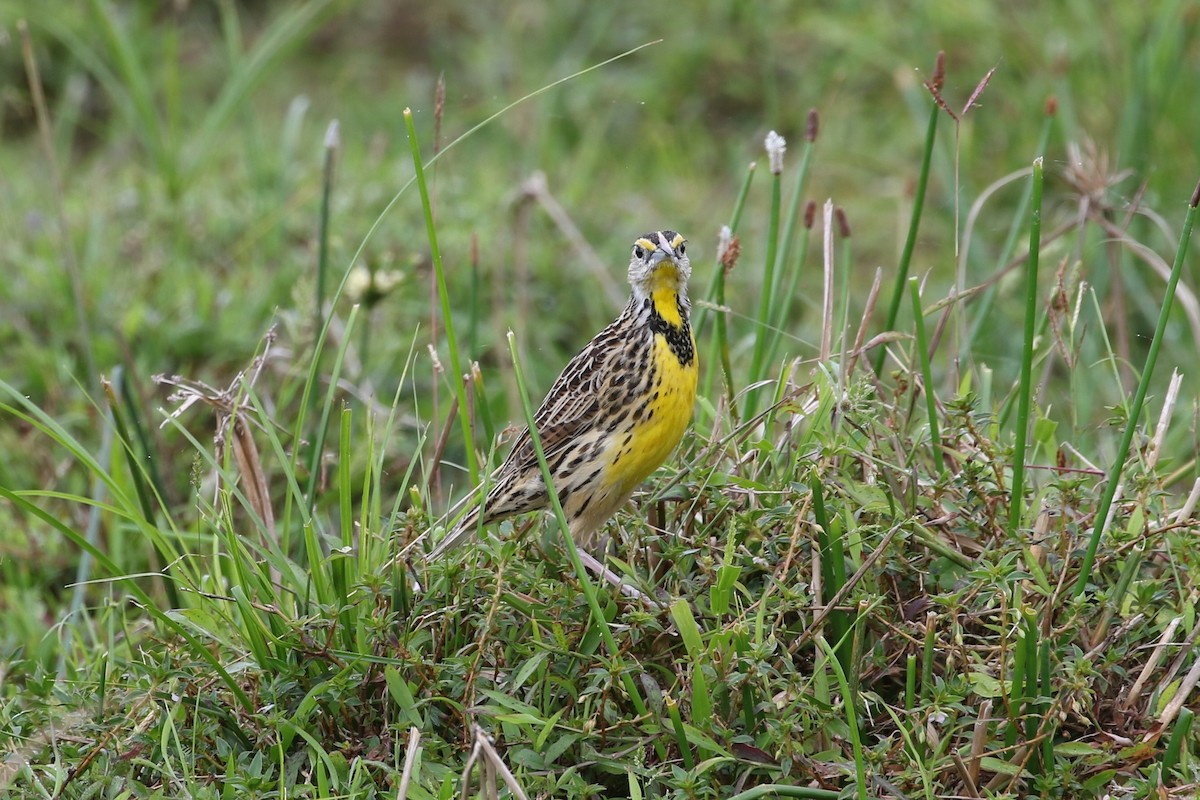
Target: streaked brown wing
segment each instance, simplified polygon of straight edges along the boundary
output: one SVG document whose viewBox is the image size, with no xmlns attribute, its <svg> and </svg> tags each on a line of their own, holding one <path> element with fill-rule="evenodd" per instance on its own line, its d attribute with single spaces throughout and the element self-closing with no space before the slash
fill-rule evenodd
<svg viewBox="0 0 1200 800">
<path fill-rule="evenodd" d="M 602 393 L 620 356 L 624 315 L 603 330 L 568 363 L 549 391 L 535 415 L 535 421 L 547 460 L 551 461 L 571 443 L 593 425 L 602 410 Z M 527 470 L 537 468 L 536 454 L 527 428 L 519 434 L 509 455 L 501 469 L 503 474 L 520 474 Z"/>
</svg>

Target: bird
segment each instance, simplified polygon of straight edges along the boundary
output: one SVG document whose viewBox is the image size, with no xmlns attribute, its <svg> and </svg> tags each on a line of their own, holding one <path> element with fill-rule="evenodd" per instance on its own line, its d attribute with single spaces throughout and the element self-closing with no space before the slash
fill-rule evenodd
<svg viewBox="0 0 1200 800">
<path fill-rule="evenodd" d="M 668 458 L 683 436 L 692 418 L 698 375 L 697 348 L 689 317 L 691 306 L 687 291 L 691 270 L 685 238 L 673 230 L 662 230 L 641 235 L 633 244 L 627 273 L 632 295 L 621 314 L 568 362 L 537 410 L 534 421 L 556 492 L 575 542 L 586 547 L 635 489 Z M 483 500 L 472 507 L 427 556 L 432 561 L 466 541 L 483 526 L 519 514 L 544 509 L 551 502 L 528 427 L 517 435 L 509 455 L 490 477 Z"/>
</svg>

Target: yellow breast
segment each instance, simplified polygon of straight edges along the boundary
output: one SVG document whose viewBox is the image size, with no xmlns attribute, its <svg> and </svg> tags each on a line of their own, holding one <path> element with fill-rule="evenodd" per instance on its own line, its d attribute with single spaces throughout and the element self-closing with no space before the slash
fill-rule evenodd
<svg viewBox="0 0 1200 800">
<path fill-rule="evenodd" d="M 655 335 L 652 356 L 655 367 L 655 378 L 645 399 L 645 411 L 624 434 L 614 438 L 607 450 L 610 482 L 619 494 L 626 496 L 651 473 L 663 463 L 680 441 L 691 419 L 696 393 L 698 371 L 695 357 L 687 364 L 682 364 L 662 335 Z"/>
</svg>

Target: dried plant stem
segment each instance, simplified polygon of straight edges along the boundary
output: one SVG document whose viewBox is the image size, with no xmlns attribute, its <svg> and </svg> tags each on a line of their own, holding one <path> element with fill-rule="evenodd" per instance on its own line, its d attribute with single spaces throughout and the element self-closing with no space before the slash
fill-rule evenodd
<svg viewBox="0 0 1200 800">
<path fill-rule="evenodd" d="M 819 355 L 820 362 L 827 362 L 831 356 L 834 322 L 834 263 L 833 242 L 834 238 L 833 221 L 833 201 L 827 198 L 823 208 L 823 282 L 822 305 L 822 322 Z"/>
</svg>

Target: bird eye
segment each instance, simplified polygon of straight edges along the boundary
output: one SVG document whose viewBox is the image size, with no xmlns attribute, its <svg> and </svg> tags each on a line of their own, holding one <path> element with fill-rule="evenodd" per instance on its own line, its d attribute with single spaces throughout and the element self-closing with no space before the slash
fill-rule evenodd
<svg viewBox="0 0 1200 800">
<path fill-rule="evenodd" d="M 685 255 L 686 251 L 686 243 L 681 243 L 677 250 L 677 255 L 681 256 Z"/>
<path fill-rule="evenodd" d="M 633 249 L 633 253 L 636 258 L 640 259 L 644 259 L 646 255 L 646 251 L 643 247 L 639 245 L 635 245 Z"/>
</svg>

